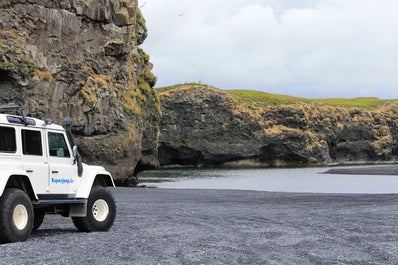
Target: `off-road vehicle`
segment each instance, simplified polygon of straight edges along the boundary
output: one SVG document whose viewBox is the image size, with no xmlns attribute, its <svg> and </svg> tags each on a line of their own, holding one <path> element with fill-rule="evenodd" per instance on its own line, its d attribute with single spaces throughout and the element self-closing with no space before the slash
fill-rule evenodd
<svg viewBox="0 0 398 265">
<path fill-rule="evenodd" d="M 42 223 L 45 214 L 60 214 L 66 217 L 71 217 L 78 230 L 83 232 L 98 231 L 107 231 L 112 227 L 116 214 L 116 205 L 111 192 L 107 187 L 115 187 L 111 174 L 102 167 L 83 164 L 71 132 L 72 121 L 69 117 L 64 119 L 64 127 L 53 124 L 51 120 L 42 120 L 24 116 L 22 104 L 1 104 L 0 109 L 0 243 L 24 241 L 28 238 L 32 230 L 37 230 Z"/>
</svg>

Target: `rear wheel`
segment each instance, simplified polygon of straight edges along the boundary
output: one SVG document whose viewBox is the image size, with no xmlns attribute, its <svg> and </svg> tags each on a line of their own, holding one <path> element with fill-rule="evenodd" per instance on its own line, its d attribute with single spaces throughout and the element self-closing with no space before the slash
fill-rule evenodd
<svg viewBox="0 0 398 265">
<path fill-rule="evenodd" d="M 0 243 L 9 243 L 14 242 L 25 241 L 29 236 L 32 230 L 33 226 L 33 209 L 32 204 L 29 198 L 26 193 L 21 190 L 13 188 L 7 188 L 0 199 L 0 207 L 1 211 L 0 220 Z"/>
<path fill-rule="evenodd" d="M 82 232 L 103 231 L 108 231 L 112 226 L 116 216 L 116 205 L 114 199 L 112 195 L 106 188 L 102 187 L 93 187 L 89 196 L 87 206 L 87 217 L 72 217 L 74 223 L 77 229 Z"/>
</svg>

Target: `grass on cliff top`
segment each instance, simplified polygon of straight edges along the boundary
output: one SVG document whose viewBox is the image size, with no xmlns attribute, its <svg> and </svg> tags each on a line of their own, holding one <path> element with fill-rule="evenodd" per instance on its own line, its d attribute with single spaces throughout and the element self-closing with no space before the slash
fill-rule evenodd
<svg viewBox="0 0 398 265">
<path fill-rule="evenodd" d="M 328 105 L 328 106 L 352 108 L 374 109 L 382 106 L 392 101 L 390 100 L 386 100 L 370 97 L 346 98 L 332 98 L 312 99 L 279 94 L 273 94 L 261 91 L 247 90 L 219 90 L 232 95 L 239 103 L 257 106 L 276 106 L 280 105 L 303 104 L 301 103 L 311 104 Z M 157 93 L 161 93 L 177 89 L 186 89 L 192 87 L 215 88 L 208 85 L 197 83 L 187 83 L 185 84 L 179 84 L 171 86 L 159 88 L 155 89 Z"/>
<path fill-rule="evenodd" d="M 377 98 L 369 97 L 347 98 L 331 98 L 313 99 L 277 94 L 273 94 L 264 92 L 249 90 L 227 90 L 225 91 L 231 94 L 239 101 L 249 103 L 256 105 L 264 106 L 273 105 L 284 105 L 304 103 L 310 104 L 312 103 L 338 107 L 345 107 L 352 108 L 350 107 L 363 108 L 370 109 L 377 108 L 391 101 L 389 100 L 382 100 Z"/>
<path fill-rule="evenodd" d="M 201 87 L 208 88 L 212 86 L 210 86 L 205 84 L 197 83 L 192 82 L 192 83 L 177 84 L 175 85 L 163 87 L 155 88 L 155 91 L 158 93 L 162 93 L 164 92 L 173 90 L 178 89 L 184 89 L 194 87 Z M 221 92 L 221 89 L 220 90 Z"/>
</svg>

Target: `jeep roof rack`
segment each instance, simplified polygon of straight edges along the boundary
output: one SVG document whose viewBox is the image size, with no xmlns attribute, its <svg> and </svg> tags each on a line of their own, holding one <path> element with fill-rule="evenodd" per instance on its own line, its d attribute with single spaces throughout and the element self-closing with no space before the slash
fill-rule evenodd
<svg viewBox="0 0 398 265">
<path fill-rule="evenodd" d="M 27 125 L 29 124 L 26 118 L 26 116 L 23 110 L 24 110 L 23 104 L 21 103 L 9 103 L 7 104 L 0 104 L 0 113 L 9 112 L 17 112 L 22 118 L 24 124 Z"/>
</svg>

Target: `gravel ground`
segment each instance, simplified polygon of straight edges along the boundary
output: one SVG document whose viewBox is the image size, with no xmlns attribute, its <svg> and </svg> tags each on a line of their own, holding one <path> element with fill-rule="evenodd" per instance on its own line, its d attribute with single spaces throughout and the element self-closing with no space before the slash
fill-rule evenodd
<svg viewBox="0 0 398 265">
<path fill-rule="evenodd" d="M 282 193 L 222 190 L 179 190 L 116 188 L 114 193 L 118 207 L 118 212 L 114 227 L 108 232 L 78 233 L 70 219 L 55 215 L 46 216 L 43 226 L 25 242 L 12 244 L 0 245 L 0 264 L 208 264 L 398 264 L 398 195 L 345 195 Z"/>
</svg>

